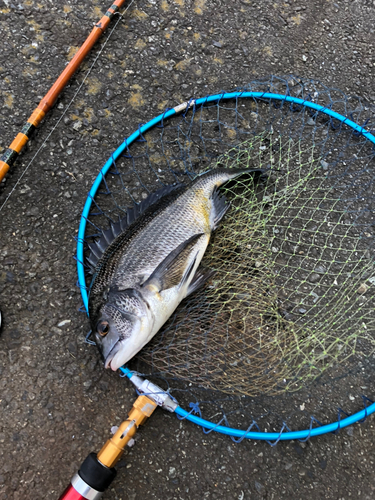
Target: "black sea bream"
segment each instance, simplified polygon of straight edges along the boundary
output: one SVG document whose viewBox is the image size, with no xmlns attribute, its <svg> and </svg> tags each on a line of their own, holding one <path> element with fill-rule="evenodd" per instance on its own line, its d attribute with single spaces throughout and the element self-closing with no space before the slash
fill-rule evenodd
<svg viewBox="0 0 375 500">
<path fill-rule="evenodd" d="M 259 170 L 216 169 L 200 175 L 188 186 L 181 185 L 168 186 L 152 194 L 144 201 L 128 210 L 126 218 L 111 226 L 96 243 L 90 245 L 91 254 L 88 260 L 93 274 L 89 292 L 89 316 L 96 343 L 104 359 L 105 367 L 115 370 L 131 359 L 155 335 L 185 297 L 194 292 L 212 276 L 212 272 L 198 269 L 211 236 L 228 209 L 229 205 L 217 188 L 224 183 L 245 173 L 251 173 Z"/>
</svg>

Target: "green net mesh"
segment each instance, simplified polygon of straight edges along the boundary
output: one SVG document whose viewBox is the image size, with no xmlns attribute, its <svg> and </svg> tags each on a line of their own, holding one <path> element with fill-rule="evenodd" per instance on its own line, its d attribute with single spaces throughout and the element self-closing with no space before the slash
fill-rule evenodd
<svg viewBox="0 0 375 500">
<path fill-rule="evenodd" d="M 353 225 L 348 200 L 341 200 L 348 187 L 333 183 L 324 162 L 314 151 L 314 146 L 303 147 L 301 141 L 285 140 L 274 134 L 264 133 L 242 144 L 219 159 L 218 165 L 231 168 L 260 166 L 271 168 L 270 175 L 265 185 L 256 187 L 250 182 L 239 180 L 223 190 L 233 204 L 222 225 L 216 232 L 202 264 L 216 271 L 212 284 L 200 291 L 184 304 L 166 327 L 162 342 L 157 338 L 147 346 L 141 357 L 162 372 L 172 372 L 179 377 L 226 392 L 251 395 L 268 394 L 296 390 L 310 379 L 315 378 L 327 367 L 343 362 L 352 354 L 371 355 L 374 348 L 374 299 L 375 271 L 367 241 L 372 235 Z"/>
</svg>

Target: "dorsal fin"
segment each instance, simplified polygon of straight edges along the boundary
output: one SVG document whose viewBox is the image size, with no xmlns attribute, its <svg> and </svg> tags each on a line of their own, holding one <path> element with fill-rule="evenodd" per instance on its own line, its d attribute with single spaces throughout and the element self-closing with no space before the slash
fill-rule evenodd
<svg viewBox="0 0 375 500">
<path fill-rule="evenodd" d="M 144 200 L 139 203 L 135 203 L 132 207 L 128 208 L 125 216 L 114 223 L 111 223 L 109 229 L 101 231 L 101 236 L 92 243 L 89 244 L 90 254 L 88 258 L 86 259 L 90 269 L 90 272 L 93 273 L 97 263 L 100 259 L 107 248 L 116 238 L 118 236 L 129 228 L 146 210 L 165 196 L 170 194 L 177 189 L 181 188 L 184 184 L 180 183 L 166 186 L 152 193 Z"/>
</svg>

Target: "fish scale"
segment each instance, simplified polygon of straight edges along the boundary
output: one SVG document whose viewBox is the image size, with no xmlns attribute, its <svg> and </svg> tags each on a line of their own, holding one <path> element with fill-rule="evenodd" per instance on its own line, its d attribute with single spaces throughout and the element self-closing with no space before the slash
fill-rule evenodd
<svg viewBox="0 0 375 500">
<path fill-rule="evenodd" d="M 198 183 L 186 192 L 179 196 L 178 201 L 169 206 L 158 216 L 151 221 L 147 229 L 139 237 L 137 241 L 133 240 L 129 245 L 126 253 L 119 262 L 119 268 L 123 269 L 123 273 L 119 273 L 115 280 L 116 285 L 126 288 L 131 285 L 133 280 L 139 279 L 138 269 L 142 269 L 147 276 L 171 251 L 188 238 L 198 233 L 205 233 L 210 234 L 212 229 L 210 225 L 210 210 L 208 206 L 211 202 L 209 197 L 212 192 L 212 184 L 205 182 Z M 138 251 L 142 247 L 142 254 Z M 209 191 L 206 194 L 204 188 Z"/>
<path fill-rule="evenodd" d="M 144 227 L 147 227 L 148 221 L 154 217 L 173 201 L 185 187 L 183 186 L 176 186 L 176 190 L 160 199 L 145 210 L 141 217 L 118 235 L 105 251 L 99 260 L 94 270 L 89 293 L 89 315 L 92 326 L 97 320 L 98 314 L 98 310 L 102 304 L 102 299 L 103 291 L 107 290 L 112 280 L 115 279 L 115 274 L 118 267 L 118 261 L 127 245 L 131 242 Z"/>
</svg>

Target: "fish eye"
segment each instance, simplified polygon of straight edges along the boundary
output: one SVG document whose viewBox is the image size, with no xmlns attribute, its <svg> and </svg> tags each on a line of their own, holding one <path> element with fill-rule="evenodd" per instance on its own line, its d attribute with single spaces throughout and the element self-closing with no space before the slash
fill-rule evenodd
<svg viewBox="0 0 375 500">
<path fill-rule="evenodd" d="M 100 336 L 104 337 L 108 334 L 110 327 L 109 329 L 109 324 L 107 321 L 103 321 L 99 323 L 97 327 L 97 330 L 100 335 Z"/>
</svg>

